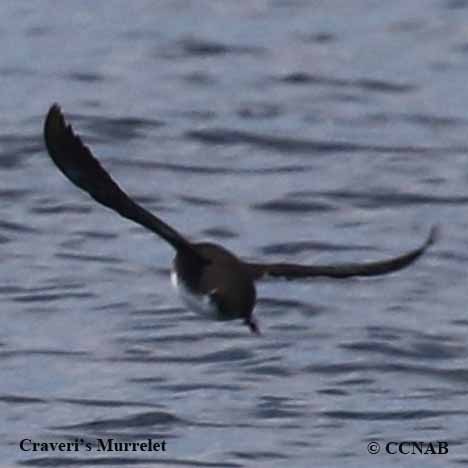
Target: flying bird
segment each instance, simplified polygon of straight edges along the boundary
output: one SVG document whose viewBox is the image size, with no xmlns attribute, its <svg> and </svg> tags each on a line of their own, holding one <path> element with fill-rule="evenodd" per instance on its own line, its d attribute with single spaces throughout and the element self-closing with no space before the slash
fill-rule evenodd
<svg viewBox="0 0 468 468">
<path fill-rule="evenodd" d="M 47 150 L 52 160 L 64 175 L 74 184 L 86 192 L 98 202 L 148 229 L 162 238 L 176 251 L 170 278 L 188 307 L 218 320 L 241 319 L 255 335 L 260 333 L 257 321 L 253 313 L 256 300 L 256 282 L 266 277 L 282 277 L 288 279 L 316 277 L 346 278 L 356 276 L 373 276 L 391 273 L 407 267 L 419 258 L 437 238 L 437 228 L 433 226 L 427 239 L 420 247 L 399 256 L 379 261 L 359 263 L 347 263 L 324 265 L 304 265 L 289 263 L 260 263 L 244 261 L 222 246 L 211 242 L 192 242 L 158 217 L 152 214 L 129 197 L 111 177 L 65 120 L 59 105 L 53 103 L 47 114 L 44 127 L 44 137 Z"/>
</svg>

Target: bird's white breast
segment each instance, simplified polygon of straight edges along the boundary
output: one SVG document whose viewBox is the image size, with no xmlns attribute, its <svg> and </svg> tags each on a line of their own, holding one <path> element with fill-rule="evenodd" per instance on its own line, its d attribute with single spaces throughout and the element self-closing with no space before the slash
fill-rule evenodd
<svg viewBox="0 0 468 468">
<path fill-rule="evenodd" d="M 209 295 L 194 294 L 186 287 L 183 281 L 181 281 L 176 272 L 172 269 L 171 274 L 171 283 L 177 291 L 182 300 L 189 309 L 201 315 L 215 320 L 218 316 L 216 306 L 210 299 Z"/>
</svg>

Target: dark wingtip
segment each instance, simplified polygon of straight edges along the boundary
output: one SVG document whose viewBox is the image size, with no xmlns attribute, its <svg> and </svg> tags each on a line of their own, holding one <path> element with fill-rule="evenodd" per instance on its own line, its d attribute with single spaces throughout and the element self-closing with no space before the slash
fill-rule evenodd
<svg viewBox="0 0 468 468">
<path fill-rule="evenodd" d="M 52 111 L 56 111 L 60 112 L 61 110 L 60 105 L 56 102 L 52 103 L 52 104 L 49 109 L 49 114 Z"/>
<path fill-rule="evenodd" d="M 433 226 L 432 227 L 427 240 L 425 244 L 426 248 L 433 245 L 434 244 L 440 240 L 441 236 L 441 228 L 439 224 L 437 224 Z"/>
<path fill-rule="evenodd" d="M 57 103 L 53 103 L 50 107 L 47 114 L 46 121 L 52 118 L 53 119 L 58 117 L 62 117 L 62 113 L 60 105 Z"/>
<path fill-rule="evenodd" d="M 60 107 L 57 103 L 53 103 L 50 107 L 45 120 L 44 129 L 44 134 L 47 144 L 49 138 L 52 134 L 61 132 L 65 125 L 64 117 Z"/>
</svg>

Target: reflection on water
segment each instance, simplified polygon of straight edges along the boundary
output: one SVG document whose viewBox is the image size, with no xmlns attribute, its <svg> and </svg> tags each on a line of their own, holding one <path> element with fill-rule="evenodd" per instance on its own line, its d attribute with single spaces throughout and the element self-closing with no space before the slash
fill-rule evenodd
<svg viewBox="0 0 468 468">
<path fill-rule="evenodd" d="M 92 13 L 79 4 L 44 2 L 39 6 L 9 1 L 1 3 L 3 52 L 0 61 L 3 93 L 0 138 L 0 247 L 2 252 L 0 342 L 1 453 L 4 466 L 112 466 L 309 467 L 312 459 L 322 466 L 415 465 L 414 458 L 367 454 L 368 441 L 413 440 L 450 442 L 443 465 L 468 463 L 466 432 L 468 365 L 466 302 L 467 226 L 467 140 L 466 33 L 463 21 L 467 2 L 320 3 L 289 1 L 276 2 L 135 2 L 99 3 Z M 412 268 L 393 275 L 367 280 L 271 282 L 260 285 L 257 312 L 264 335 L 255 339 L 238 323 L 205 321 L 183 308 L 168 284 L 172 251 L 161 240 L 99 206 L 68 183 L 46 157 L 41 135 L 44 114 L 52 102 L 60 102 L 70 121 L 122 186 L 141 203 L 193 238 L 217 240 L 247 258 L 318 262 L 377 259 L 419 246 L 433 223 L 442 225 L 442 240 Z M 121 441 L 166 440 L 165 453 L 22 452 L 18 442 L 23 439 L 54 442 L 111 438 Z M 426 466 L 440 466 L 440 455 L 423 458 Z"/>
</svg>

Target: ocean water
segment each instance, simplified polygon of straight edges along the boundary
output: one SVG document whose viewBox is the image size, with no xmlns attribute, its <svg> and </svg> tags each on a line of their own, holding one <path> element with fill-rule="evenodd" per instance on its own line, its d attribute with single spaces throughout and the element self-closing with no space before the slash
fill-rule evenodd
<svg viewBox="0 0 468 468">
<path fill-rule="evenodd" d="M 468 311 L 466 306 L 468 257 L 468 2 L 461 0 L 413 1 L 202 1 L 18 2 L 7 0 L 0 4 L 1 23 L 0 206 L 0 467 L 106 466 L 291 467 L 457 466 L 467 464 Z M 372 260 L 394 255 L 422 244 L 433 224 L 441 226 L 440 240 L 415 264 L 399 273 L 372 279 L 271 281 L 259 284 L 256 312 L 263 336 L 253 337 L 241 323 L 206 321 L 185 308 L 170 286 L 171 249 L 159 238 L 100 206 L 69 183 L 48 160 L 42 138 L 43 119 L 52 102 L 59 102 L 67 118 L 113 176 L 135 199 L 194 240 L 210 239 L 249 259 L 311 263 Z M 448 454 L 388 454 L 384 448 L 389 442 L 448 442 Z M 165 451 L 98 451 L 98 440 L 164 443 Z M 32 451 L 32 442 L 76 442 L 78 451 Z M 367 445 L 375 441 L 381 445 L 380 454 L 370 454 Z"/>
</svg>

